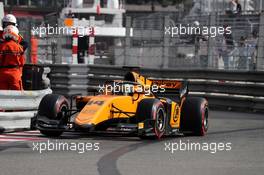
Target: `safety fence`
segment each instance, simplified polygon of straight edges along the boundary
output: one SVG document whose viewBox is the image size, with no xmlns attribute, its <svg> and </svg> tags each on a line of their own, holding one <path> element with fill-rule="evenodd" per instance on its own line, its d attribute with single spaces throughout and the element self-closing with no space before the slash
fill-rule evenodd
<svg viewBox="0 0 264 175">
<path fill-rule="evenodd" d="M 263 70 L 263 38 L 262 33 L 264 23 L 264 13 L 258 14 L 253 14 L 233 15 L 214 13 L 210 15 L 188 16 L 180 18 L 174 14 L 166 13 L 154 13 L 146 15 L 131 15 L 126 17 L 126 25 L 127 29 L 133 28 L 133 37 L 127 36 L 125 41 L 123 41 L 124 45 L 116 47 L 114 51 L 114 60 L 116 65 L 136 65 L 144 67 L 179 68 L 184 67 L 188 69 L 196 68 L 211 69 L 240 70 Z"/>
<path fill-rule="evenodd" d="M 190 94 L 196 96 L 202 96 L 208 99 L 211 107 L 231 110 L 236 110 L 260 112 L 264 112 L 264 90 L 263 92 L 264 84 L 264 71 L 236 71 L 218 70 L 208 69 L 209 70 L 196 69 L 190 70 L 176 69 L 141 68 L 136 70 L 148 78 L 174 79 L 185 79 L 189 81 L 189 86 Z M 81 94 L 85 95 L 94 93 L 94 90 L 99 88 L 99 85 L 103 85 L 104 82 L 109 80 L 122 79 L 125 74 L 133 68 L 126 68 L 119 66 L 86 65 L 49 65 L 51 69 L 50 77 L 51 81 L 51 88 L 54 93 L 68 95 L 77 94 Z M 173 96 L 171 93 L 169 97 L 173 98 L 177 95 Z"/>
<path fill-rule="evenodd" d="M 167 11 L 165 12 L 143 13 L 128 13 L 123 16 L 114 17 L 117 22 L 108 24 L 107 19 L 95 20 L 95 26 L 100 27 L 120 27 L 118 32 L 126 28 L 126 35 L 121 37 L 113 33 L 111 37 L 99 36 L 95 35 L 95 44 L 90 44 L 88 36 L 78 37 L 78 52 L 73 54 L 75 43 L 74 36 L 65 32 L 55 32 L 58 26 L 63 26 L 65 19 L 59 19 L 57 14 L 46 17 L 44 21 L 45 25 L 39 25 L 34 20 L 28 19 L 21 21 L 20 27 L 20 31 L 31 46 L 28 48 L 27 53 L 28 62 L 44 64 L 59 63 L 73 64 L 76 59 L 72 58 L 77 55 L 79 64 L 84 63 L 88 56 L 94 54 L 94 60 L 95 64 L 127 65 L 135 65 L 145 67 L 152 67 L 173 68 L 184 67 L 188 69 L 194 68 L 236 70 L 264 70 L 264 38 L 263 34 L 264 30 L 264 13 L 257 10 L 253 13 L 232 14 L 219 12 L 219 8 L 215 13 L 195 14 L 184 15 L 180 12 L 176 13 Z M 254 9 L 259 6 L 259 3 L 255 3 Z M 35 36 L 30 34 L 31 29 Z M 50 31 L 46 31 L 48 27 L 50 27 Z M 119 23 L 121 26 L 114 26 Z M 87 23 L 91 19 L 86 19 Z M 228 31 L 223 31 L 225 27 Z M 169 33 L 167 29 L 171 29 Z"/>
</svg>

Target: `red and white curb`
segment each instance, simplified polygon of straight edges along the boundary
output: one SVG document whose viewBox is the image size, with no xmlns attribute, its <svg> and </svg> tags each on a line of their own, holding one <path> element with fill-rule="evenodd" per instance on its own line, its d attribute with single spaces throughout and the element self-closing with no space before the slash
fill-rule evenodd
<svg viewBox="0 0 264 175">
<path fill-rule="evenodd" d="M 43 135 L 38 131 L 25 131 L 23 132 L 19 132 L 9 133 L 1 134 L 0 137 L 0 143 L 13 142 L 18 142 L 35 141 L 40 141 L 47 140 L 47 138 L 40 137 Z"/>
</svg>

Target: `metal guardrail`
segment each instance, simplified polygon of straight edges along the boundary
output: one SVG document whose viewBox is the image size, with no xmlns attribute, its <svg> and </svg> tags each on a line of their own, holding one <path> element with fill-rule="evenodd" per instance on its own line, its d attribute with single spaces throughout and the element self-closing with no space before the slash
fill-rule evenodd
<svg viewBox="0 0 264 175">
<path fill-rule="evenodd" d="M 189 86 L 190 94 L 195 95 L 202 96 L 208 99 L 211 107 L 224 109 L 263 112 L 264 110 L 264 71 L 237 71 L 215 70 L 199 70 L 161 69 L 141 68 L 139 72 L 144 75 L 151 78 L 174 79 L 185 79 L 189 80 Z M 49 65 L 51 72 L 49 76 L 51 80 L 51 87 L 54 93 L 70 95 L 71 94 L 81 93 L 84 95 L 89 94 L 94 88 L 98 88 L 99 83 L 101 86 L 106 80 L 122 79 L 126 72 L 130 71 L 131 69 L 118 66 L 87 65 Z"/>
<path fill-rule="evenodd" d="M 2 131 L 3 132 L 8 132 L 16 130 L 28 129 L 30 128 L 30 124 L 31 118 L 37 113 L 36 109 L 35 111 L 13 112 L 0 112 L 0 135 Z"/>
<path fill-rule="evenodd" d="M 0 99 L 1 103 L 0 106 L 0 110 L 8 111 L 12 110 L 17 111 L 28 111 L 32 110 L 34 111 L 38 109 L 38 106 L 42 98 L 47 94 L 51 94 L 52 92 L 53 91 L 49 88 L 43 90 L 27 91 L 15 91 L 1 90 L 0 93 Z"/>
<path fill-rule="evenodd" d="M 51 94 L 52 90 L 49 87 L 48 89 L 31 91 L 11 91 L 1 90 L 0 93 L 0 129 L 1 131 L 1 127 L 4 131 L 10 131 L 18 129 L 29 129 L 30 127 L 30 120 L 36 113 L 40 102 L 43 97 L 47 94 Z"/>
</svg>

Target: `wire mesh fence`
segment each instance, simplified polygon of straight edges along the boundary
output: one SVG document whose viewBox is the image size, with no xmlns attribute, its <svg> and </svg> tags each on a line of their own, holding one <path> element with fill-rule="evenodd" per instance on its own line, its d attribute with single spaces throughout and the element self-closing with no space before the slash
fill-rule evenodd
<svg viewBox="0 0 264 175">
<path fill-rule="evenodd" d="M 214 15 L 194 16 L 190 16 L 180 19 L 172 15 L 164 13 L 160 13 L 147 16 L 131 16 L 131 28 L 133 28 L 133 37 L 128 40 L 122 48 L 118 47 L 115 54 L 116 64 L 123 64 L 153 67 L 162 67 L 191 69 L 192 68 L 238 70 L 250 70 L 263 69 L 263 46 L 264 37 L 260 30 L 264 27 L 261 23 L 261 15 L 255 14 L 234 16 L 226 15 Z M 189 30 L 193 32 L 188 32 Z"/>
<path fill-rule="evenodd" d="M 124 18 L 124 25 L 130 32 L 133 28 L 133 34 L 128 32 L 126 37 L 120 38 L 95 37 L 95 53 L 96 59 L 95 63 L 102 64 L 108 64 L 138 66 L 147 67 L 174 68 L 193 69 L 191 68 L 238 70 L 264 70 L 264 14 L 250 14 L 236 15 L 211 13 L 211 15 L 189 16 L 183 17 L 176 13 L 164 12 L 163 13 L 133 14 L 126 15 Z M 38 41 L 38 47 L 37 51 L 38 63 L 72 63 L 72 35 L 55 34 L 57 35 L 34 36 Z M 20 31 L 30 44 L 32 37 L 30 32 L 34 26 L 44 26 L 47 24 L 39 22 L 33 25 L 31 20 L 26 20 L 23 25 L 20 25 Z M 88 55 L 88 40 L 80 45 L 84 47 L 83 51 L 78 52 L 78 56 Z M 27 55 L 29 62 L 33 51 L 29 47 Z M 57 20 L 52 22 L 48 21 L 47 23 L 56 25 L 61 22 L 56 18 L 52 18 Z M 180 33 L 180 27 L 187 28 L 185 32 Z M 228 27 L 231 32 L 224 31 Z M 193 31 L 188 33 L 188 28 Z M 219 33 L 219 27 L 222 33 Z M 208 29 L 207 32 L 202 29 Z M 196 32 L 199 28 L 200 32 Z"/>
</svg>

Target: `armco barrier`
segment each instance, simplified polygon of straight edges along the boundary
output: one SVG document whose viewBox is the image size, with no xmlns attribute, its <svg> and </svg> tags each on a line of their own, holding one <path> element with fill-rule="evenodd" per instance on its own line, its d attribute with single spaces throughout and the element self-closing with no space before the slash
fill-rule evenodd
<svg viewBox="0 0 264 175">
<path fill-rule="evenodd" d="M 81 93 L 86 95 L 100 84 L 102 85 L 106 80 L 123 79 L 125 73 L 133 69 L 150 78 L 175 79 L 185 79 L 189 80 L 189 86 L 190 94 L 197 96 L 201 96 L 206 97 L 209 101 L 210 107 L 215 108 L 229 109 L 249 111 L 255 111 L 264 112 L 264 71 L 259 72 L 251 71 L 237 71 L 215 70 L 190 70 L 168 69 L 160 69 L 142 68 L 138 69 L 132 68 L 125 68 L 118 66 L 87 65 L 86 65 L 48 65 L 51 69 L 50 77 L 51 81 L 51 87 L 54 93 L 68 95 Z M 174 97 L 170 94 L 172 98 Z"/>
<path fill-rule="evenodd" d="M 16 111 L 25 111 L 36 110 L 42 98 L 47 94 L 53 93 L 51 92 L 53 91 L 49 88 L 44 90 L 28 91 L 11 91 L 1 90 L 0 93 L 0 99 L 1 103 L 0 106 L 0 110 L 9 111 L 11 110 Z"/>
<path fill-rule="evenodd" d="M 44 90 L 28 91 L 7 91 L 1 90 L 0 93 L 0 111 L 4 111 L 0 113 L 0 128 L 4 128 L 4 130 L 17 129 L 22 129 L 29 128 L 30 126 L 30 120 L 34 115 L 36 112 L 38 108 L 38 106 L 42 98 L 47 94 L 51 94 L 52 90 L 49 88 Z"/>
<path fill-rule="evenodd" d="M 0 129 L 1 127 L 3 131 L 11 131 L 19 129 L 29 129 L 30 127 L 30 119 L 35 115 L 37 111 L 26 111 L 22 112 L 0 112 Z M 1 130 L 0 132 L 1 134 Z"/>
</svg>

